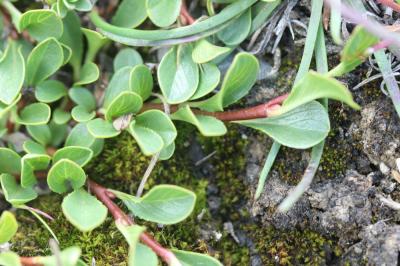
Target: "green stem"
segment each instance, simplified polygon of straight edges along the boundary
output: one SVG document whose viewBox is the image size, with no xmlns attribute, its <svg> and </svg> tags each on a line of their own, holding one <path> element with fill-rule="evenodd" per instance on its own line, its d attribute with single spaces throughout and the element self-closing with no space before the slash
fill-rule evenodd
<svg viewBox="0 0 400 266">
<path fill-rule="evenodd" d="M 1 4 L 8 12 L 10 15 L 12 19 L 12 21 L 16 29 L 19 29 L 19 21 L 22 14 L 10 1 L 3 1 Z"/>
</svg>

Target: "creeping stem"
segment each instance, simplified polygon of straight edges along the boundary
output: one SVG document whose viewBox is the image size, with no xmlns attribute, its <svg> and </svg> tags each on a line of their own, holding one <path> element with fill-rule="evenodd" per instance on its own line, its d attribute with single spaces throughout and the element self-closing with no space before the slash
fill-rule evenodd
<svg viewBox="0 0 400 266">
<path fill-rule="evenodd" d="M 88 180 L 88 185 L 91 192 L 105 205 L 116 221 L 121 222 L 126 225 L 133 225 L 134 223 L 133 219 L 121 210 L 112 200 L 115 196 L 109 191 L 105 188 L 95 182 L 91 180 Z M 170 265 L 173 263 L 176 263 L 177 260 L 174 254 L 169 250 L 160 245 L 154 238 L 147 233 L 143 232 L 140 236 L 140 240 L 146 245 L 152 249 L 157 255 Z"/>
<path fill-rule="evenodd" d="M 210 112 L 204 111 L 197 109 L 192 109 L 194 114 L 199 115 L 212 116 L 220 120 L 225 121 L 230 121 L 247 120 L 259 118 L 263 118 L 268 117 L 271 111 L 275 110 L 280 107 L 283 102 L 288 96 L 288 94 L 284 94 L 273 99 L 268 102 L 253 107 L 249 107 L 236 110 L 219 112 Z M 141 111 L 142 112 L 153 109 L 163 110 L 163 105 L 156 103 L 145 103 Z M 176 112 L 179 108 L 179 105 L 171 105 L 170 108 L 172 113 Z"/>
</svg>

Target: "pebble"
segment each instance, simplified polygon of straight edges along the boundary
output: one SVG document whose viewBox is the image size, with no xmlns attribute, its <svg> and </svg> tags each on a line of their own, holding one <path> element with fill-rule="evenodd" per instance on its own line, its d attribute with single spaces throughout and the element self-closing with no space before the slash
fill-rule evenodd
<svg viewBox="0 0 400 266">
<path fill-rule="evenodd" d="M 385 163 L 381 162 L 379 165 L 379 168 L 380 170 L 384 175 L 388 175 L 390 173 L 390 169 Z"/>
<path fill-rule="evenodd" d="M 397 158 L 396 160 L 396 164 L 398 172 L 400 172 L 400 158 Z"/>
</svg>

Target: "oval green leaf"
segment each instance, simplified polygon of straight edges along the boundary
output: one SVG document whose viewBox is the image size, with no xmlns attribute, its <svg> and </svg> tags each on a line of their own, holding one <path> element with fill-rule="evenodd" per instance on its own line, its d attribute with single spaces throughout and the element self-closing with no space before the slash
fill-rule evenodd
<svg viewBox="0 0 400 266">
<path fill-rule="evenodd" d="M 64 96 L 67 95 L 67 89 L 63 83 L 59 81 L 55 80 L 47 80 L 40 82 L 37 86 L 35 92 L 35 96 L 37 100 L 41 102 L 48 103 L 54 102 L 60 99 Z"/>
<path fill-rule="evenodd" d="M 193 61 L 199 64 L 201 64 L 209 62 L 218 57 L 231 51 L 231 49 L 227 47 L 223 47 L 217 46 L 211 43 L 206 39 L 202 39 L 197 42 L 196 42 L 192 55 Z"/>
<path fill-rule="evenodd" d="M 190 100 L 194 100 L 202 97 L 208 94 L 214 90 L 218 85 L 220 81 L 220 78 L 221 74 L 217 66 L 211 63 L 206 63 L 208 64 L 203 64 L 199 66 L 200 72 L 200 78 L 198 87 L 195 93 L 190 99 Z"/>
<path fill-rule="evenodd" d="M 15 174 L 20 174 L 21 168 L 21 158 L 19 154 L 18 154 L 14 151 L 8 148 L 6 148 L 0 147 L 0 173 Z"/>
<path fill-rule="evenodd" d="M 121 1 L 115 14 L 112 19 L 112 23 L 117 26 L 128 28 L 134 28 L 142 24 L 147 17 L 146 0 L 125 0 Z"/>
<path fill-rule="evenodd" d="M 181 264 L 183 266 L 201 266 L 205 265 L 210 266 L 220 266 L 224 265 L 219 262 L 219 261 L 212 257 L 207 255 L 193 252 L 178 250 L 172 250 L 172 251 L 175 255 Z"/>
<path fill-rule="evenodd" d="M 106 120 L 111 121 L 114 119 L 127 114 L 134 114 L 138 112 L 142 108 L 143 102 L 141 97 L 137 94 L 133 92 L 125 91 L 126 92 L 121 92 L 111 103 L 107 109 L 105 113 L 105 116 Z"/>
<path fill-rule="evenodd" d="M 251 9 L 249 9 L 236 19 L 227 27 L 217 33 L 218 38 L 225 44 L 230 46 L 234 46 L 239 44 L 245 40 L 248 36 L 249 35 L 252 23 L 251 13 Z"/>
<path fill-rule="evenodd" d="M 97 118 L 87 123 L 87 128 L 91 135 L 95 138 L 103 139 L 107 138 L 111 138 L 117 136 L 122 132 L 117 130 L 116 130 L 111 122 L 106 121 L 100 118 Z"/>
<path fill-rule="evenodd" d="M 117 72 L 118 70 L 128 66 L 130 67 L 134 67 L 138 65 L 143 64 L 143 60 L 141 56 L 135 49 L 131 48 L 124 48 L 119 51 L 116 56 L 113 63 L 114 68 L 114 72 Z"/>
<path fill-rule="evenodd" d="M 130 90 L 140 95 L 144 101 L 150 97 L 153 87 L 153 79 L 152 74 L 149 68 L 144 65 L 136 65 L 132 70 L 130 77 Z"/>
<path fill-rule="evenodd" d="M 55 163 L 63 159 L 67 159 L 76 163 L 80 166 L 82 167 L 86 165 L 91 159 L 93 156 L 93 151 L 90 149 L 86 147 L 73 146 L 69 146 L 57 150 L 56 152 L 53 156 L 53 163 Z"/>
<path fill-rule="evenodd" d="M 17 123 L 25 125 L 43 125 L 48 123 L 50 119 L 51 114 L 51 110 L 49 106 L 47 104 L 41 103 L 34 103 L 27 106 L 23 109 L 21 111 L 19 115 L 16 120 Z"/>
<path fill-rule="evenodd" d="M 33 200 L 34 199 L 38 196 L 35 190 L 31 187 L 24 188 L 17 184 L 15 177 L 9 174 L 2 174 L 0 177 L 2 190 L 4 194 L 6 200 L 14 206 L 18 206 L 26 203 Z"/>
<path fill-rule="evenodd" d="M 84 185 L 86 180 L 86 175 L 82 168 L 76 163 L 70 160 L 66 159 L 62 159 L 54 164 L 49 171 L 47 181 L 49 188 L 53 191 L 60 194 L 66 192 L 70 186 L 74 189 L 78 189 Z"/>
<path fill-rule="evenodd" d="M 36 40 L 40 42 L 49 37 L 60 38 L 63 32 L 63 26 L 62 21 L 59 16 L 58 17 L 55 11 L 49 10 L 39 9 L 41 10 L 31 10 L 24 13 L 22 15 L 19 22 L 19 31 L 27 30 L 30 36 Z"/>
<path fill-rule="evenodd" d="M 18 227 L 18 224 L 14 216 L 11 212 L 7 211 L 3 211 L 0 217 L 0 244 L 2 244 L 8 242 L 14 236 L 17 231 Z"/>
<path fill-rule="evenodd" d="M 169 26 L 174 23 L 179 15 L 181 7 L 181 0 L 147 0 L 146 2 L 147 12 L 150 19 L 156 26 L 161 27 L 165 27 Z"/>
<path fill-rule="evenodd" d="M 23 188 L 27 188 L 31 187 L 37 183 L 37 180 L 35 175 L 35 171 L 46 170 L 49 164 L 50 164 L 51 157 L 45 154 L 27 154 L 25 155 L 24 155 L 21 162 L 22 168 L 20 181 Z"/>
</svg>

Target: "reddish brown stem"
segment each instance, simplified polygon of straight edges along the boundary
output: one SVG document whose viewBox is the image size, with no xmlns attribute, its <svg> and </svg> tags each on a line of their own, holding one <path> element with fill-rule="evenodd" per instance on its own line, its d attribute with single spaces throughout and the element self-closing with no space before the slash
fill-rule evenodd
<svg viewBox="0 0 400 266">
<path fill-rule="evenodd" d="M 230 111 L 216 112 L 210 112 L 204 111 L 197 109 L 192 109 L 193 113 L 197 115 L 201 115 L 212 116 L 220 120 L 225 121 L 231 121 L 246 120 L 260 118 L 264 118 L 269 116 L 270 111 L 277 110 L 283 102 L 288 96 L 288 94 L 284 94 L 266 103 L 261 104 L 253 107 L 249 107 L 237 110 Z M 163 104 L 149 103 L 145 103 L 141 111 L 142 112 L 152 109 L 164 110 Z M 171 113 L 175 112 L 180 108 L 177 104 L 170 106 Z"/>
<path fill-rule="evenodd" d="M 123 224 L 130 225 L 134 224 L 134 220 L 121 210 L 112 200 L 115 196 L 109 191 L 105 188 L 95 182 L 91 180 L 88 180 L 89 190 L 105 205 L 116 221 L 122 222 Z M 160 245 L 153 237 L 148 234 L 144 232 L 140 235 L 140 239 L 143 243 L 149 247 L 161 258 L 167 263 L 170 264 L 177 260 L 174 254 L 169 250 Z"/>
<path fill-rule="evenodd" d="M 42 264 L 36 262 L 37 258 L 38 257 L 20 257 L 20 261 L 23 266 L 42 266 Z"/>
<path fill-rule="evenodd" d="M 188 24 L 190 25 L 194 23 L 195 21 L 196 20 L 192 17 L 187 8 L 186 1 L 182 1 L 181 9 L 180 14 L 181 12 L 181 17 L 185 20 L 186 24 Z"/>
<path fill-rule="evenodd" d="M 378 3 L 382 3 L 381 4 L 391 8 L 392 9 L 397 12 L 400 12 L 400 5 L 396 3 L 392 0 L 377 0 Z"/>
</svg>

